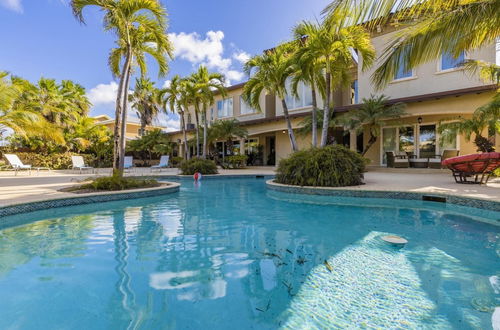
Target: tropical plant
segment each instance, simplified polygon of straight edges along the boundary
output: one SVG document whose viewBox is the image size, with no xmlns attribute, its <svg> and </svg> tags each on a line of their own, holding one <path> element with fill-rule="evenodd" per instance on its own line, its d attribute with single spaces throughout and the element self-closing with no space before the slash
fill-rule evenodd
<svg viewBox="0 0 500 330">
<path fill-rule="evenodd" d="M 311 90 L 312 109 L 311 112 L 311 124 L 312 146 L 316 148 L 317 144 L 318 112 L 318 104 L 317 102 L 318 92 L 320 93 L 320 97 L 324 100 L 326 97 L 325 83 L 326 85 L 325 76 L 323 73 L 323 67 L 320 59 L 313 57 L 300 56 L 297 52 L 291 59 L 293 68 L 292 83 L 292 92 L 294 96 L 298 98 L 298 88 L 300 83 L 310 86 Z M 305 31 L 302 31 L 306 25 L 300 24 L 295 27 L 293 32 L 299 48 L 307 46 L 307 38 L 304 38 Z"/>
<path fill-rule="evenodd" d="M 371 95 L 369 99 L 363 98 L 358 109 L 349 112 L 340 118 L 339 122 L 343 124 L 348 130 L 354 130 L 359 134 L 366 130 L 369 132 L 369 139 L 361 154 L 363 157 L 369 149 L 375 144 L 381 132 L 381 127 L 386 126 L 388 121 L 393 121 L 399 119 L 406 114 L 406 106 L 402 103 L 389 104 L 389 98 L 383 95 L 377 96 Z"/>
<path fill-rule="evenodd" d="M 371 66 L 375 57 L 375 51 L 368 33 L 363 26 L 359 25 L 343 26 L 343 19 L 348 12 L 330 15 L 322 24 L 304 22 L 297 27 L 295 31 L 295 38 L 299 40 L 303 40 L 304 45 L 298 48 L 295 55 L 298 59 L 302 58 L 304 62 L 316 61 L 322 64 L 320 67 L 325 72 L 325 91 L 322 134 L 320 146 L 325 146 L 327 142 L 328 130 L 328 126 L 331 108 L 333 108 L 332 92 L 338 85 L 346 85 L 351 82 L 350 75 L 350 70 L 355 64 L 352 50 L 356 50 L 359 56 L 363 57 L 362 68 L 365 69 Z"/>
<path fill-rule="evenodd" d="M 91 148 L 94 143 L 103 143 L 107 142 L 111 139 L 111 135 L 109 131 L 105 126 L 97 124 L 95 119 L 90 117 L 79 116 L 71 125 L 65 132 L 64 136 L 66 141 L 66 147 L 68 151 L 85 152 Z"/>
<path fill-rule="evenodd" d="M 484 152 L 491 152 L 495 150 L 494 145 L 488 138 L 483 136 L 484 131 L 491 131 L 487 129 L 493 124 L 486 117 L 475 113 L 471 118 L 461 118 L 460 120 L 448 122 L 444 120 L 439 123 L 438 130 L 443 142 L 453 142 L 456 138 L 457 134 L 462 134 L 465 138 L 469 142 L 474 134 L 474 144 L 478 147 L 477 151 Z"/>
<path fill-rule="evenodd" d="M 203 145 L 202 158 L 206 158 L 207 154 L 207 141 L 208 125 L 207 110 L 208 106 L 214 103 L 214 99 L 215 93 L 219 93 L 224 98 L 226 94 L 226 90 L 224 86 L 224 75 L 217 73 L 210 73 L 206 67 L 201 65 L 195 73 L 192 74 L 189 78 L 194 84 L 201 103 L 201 113 L 203 121 Z"/>
<path fill-rule="evenodd" d="M 293 45 L 289 44 L 282 44 L 272 50 L 267 50 L 264 54 L 253 57 L 245 64 L 244 69 L 250 78 L 244 86 L 243 96 L 246 102 L 259 111 L 261 111 L 259 99 L 263 92 L 275 95 L 281 100 L 286 124 L 291 145 L 292 151 L 297 151 L 298 147 L 292 126 L 286 101 L 287 90 L 286 89 L 286 81 L 293 72 L 293 68 L 291 64 L 290 56 L 294 49 Z"/>
<path fill-rule="evenodd" d="M 197 87 L 192 80 L 188 79 L 183 79 L 181 83 L 182 84 L 181 91 L 182 89 L 181 95 L 182 103 L 186 112 L 190 105 L 194 107 L 194 111 L 196 126 L 196 144 L 195 149 L 196 153 L 196 157 L 200 157 L 200 152 L 199 148 L 200 144 L 200 136 L 199 132 L 200 126 L 199 121 L 200 109 L 200 105 L 202 97 Z"/>
<path fill-rule="evenodd" d="M 145 75 L 147 67 L 145 57 L 146 53 L 151 55 L 159 65 L 159 75 L 165 74 L 168 68 L 167 63 L 167 56 L 171 56 L 172 47 L 165 32 L 167 26 L 166 17 L 166 11 L 158 0 L 72 0 L 71 5 L 74 15 L 80 22 L 84 24 L 83 10 L 88 6 L 97 6 L 104 14 L 104 29 L 115 33 L 117 37 L 116 43 L 117 47 L 110 52 L 109 63 L 113 75 L 120 77 L 117 95 L 115 117 L 114 146 L 114 157 L 113 168 L 122 176 L 124 160 L 126 117 L 128 87 L 134 63 L 140 68 L 142 74 Z"/>
<path fill-rule="evenodd" d="M 137 139 L 129 141 L 127 146 L 127 150 L 138 153 L 144 161 L 145 157 L 142 156 L 146 154 L 150 162 L 151 162 L 154 156 L 158 158 L 162 155 L 170 154 L 173 149 L 173 144 L 170 139 L 170 137 L 159 129 L 154 129 L 146 132 L 146 134 Z"/>
<path fill-rule="evenodd" d="M 371 29 L 388 24 L 402 27 L 386 46 L 381 55 L 382 61 L 372 77 L 377 87 L 383 87 L 393 79 L 394 75 L 401 67 L 405 70 L 409 70 L 419 65 L 439 57 L 444 52 L 457 57 L 463 52 L 468 52 L 493 43 L 500 35 L 500 2 L 496 0 L 473 0 L 467 1 L 445 0 L 428 1 L 400 0 L 388 0 L 380 2 L 374 2 L 370 0 L 334 0 L 323 12 L 334 17 L 340 12 L 349 10 L 350 16 L 344 16 L 343 25 L 352 25 L 363 23 L 367 28 Z"/>
<path fill-rule="evenodd" d="M 227 148 L 230 150 L 231 156 L 233 153 L 233 140 L 236 138 L 245 138 L 249 135 L 246 129 L 240 126 L 239 121 L 235 119 L 231 119 L 229 120 L 219 120 L 215 121 L 212 125 L 213 135 L 216 139 L 226 141 Z"/>
<path fill-rule="evenodd" d="M 363 175 L 367 160 L 357 153 L 346 148 L 340 145 L 330 145 L 320 148 L 313 148 L 293 153 L 287 158 L 281 160 L 277 169 L 275 181 L 283 184 L 303 186 L 319 186 L 336 187 L 358 185 L 362 183 Z"/>
<path fill-rule="evenodd" d="M 116 173 L 109 177 L 102 177 L 94 179 L 92 182 L 88 183 L 78 186 L 78 190 L 108 191 L 113 191 L 131 189 L 139 188 L 156 187 L 160 185 L 157 180 L 151 179 L 142 179 L 126 177 L 122 177 Z"/>
<path fill-rule="evenodd" d="M 146 127 L 152 125 L 153 121 L 158 115 L 161 109 L 161 101 L 160 91 L 154 86 L 155 84 L 150 79 L 144 78 L 137 79 L 133 93 L 129 95 L 129 100 L 132 104 L 132 108 L 136 110 L 136 113 L 140 120 L 141 126 L 141 135 L 145 135 Z"/>
<path fill-rule="evenodd" d="M 168 114 L 168 109 L 172 112 L 177 112 L 180 118 L 180 126 L 182 133 L 183 137 L 184 151 L 184 158 L 189 160 L 188 143 L 186 131 L 185 113 L 188 107 L 185 103 L 186 99 L 185 91 L 183 88 L 182 79 L 179 75 L 175 75 L 170 82 L 171 83 L 160 91 L 160 98 L 162 102 L 164 112 Z"/>
<path fill-rule="evenodd" d="M 206 159 L 198 158 L 193 158 L 188 160 L 184 160 L 180 165 L 180 170 L 183 175 L 192 175 L 196 173 L 207 174 L 218 174 L 217 167 L 214 161 Z"/>
</svg>

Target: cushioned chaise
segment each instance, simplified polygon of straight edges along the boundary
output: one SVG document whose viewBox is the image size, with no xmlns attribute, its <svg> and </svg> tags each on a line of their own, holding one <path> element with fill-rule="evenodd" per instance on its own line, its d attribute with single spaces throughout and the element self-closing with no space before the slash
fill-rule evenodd
<svg viewBox="0 0 500 330">
<path fill-rule="evenodd" d="M 491 152 L 489 153 L 473 154 L 449 158 L 443 161 L 442 164 L 451 170 L 457 183 L 486 183 L 495 169 L 500 168 L 500 153 L 496 152 Z M 468 180 L 468 178 L 473 178 L 473 181 Z"/>
</svg>

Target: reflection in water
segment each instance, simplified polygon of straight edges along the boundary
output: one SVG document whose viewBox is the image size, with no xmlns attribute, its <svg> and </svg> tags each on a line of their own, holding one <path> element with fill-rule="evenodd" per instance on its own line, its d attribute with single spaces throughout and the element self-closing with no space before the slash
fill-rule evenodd
<svg viewBox="0 0 500 330">
<path fill-rule="evenodd" d="M 0 328 L 57 328 L 62 324 L 69 328 L 171 328 L 217 329 L 344 326 L 352 324 L 358 327 L 462 327 L 490 328 L 495 309 L 492 304 L 499 296 L 496 285 L 499 244 L 497 227 L 471 222 L 466 212 L 460 216 L 440 205 L 422 203 L 414 207 L 404 202 L 366 200 L 361 209 L 352 198 L 333 201 L 327 197 L 292 195 L 267 192 L 261 180 L 236 179 L 227 181 L 207 180 L 195 187 L 190 180 L 185 182 L 179 195 L 153 200 L 146 199 L 131 206 L 131 202 L 110 203 L 89 215 L 63 217 L 0 230 Z M 410 243 L 402 250 L 392 250 L 377 239 L 383 231 L 407 237 Z M 330 273 L 324 264 L 325 258 L 334 269 Z"/>
</svg>

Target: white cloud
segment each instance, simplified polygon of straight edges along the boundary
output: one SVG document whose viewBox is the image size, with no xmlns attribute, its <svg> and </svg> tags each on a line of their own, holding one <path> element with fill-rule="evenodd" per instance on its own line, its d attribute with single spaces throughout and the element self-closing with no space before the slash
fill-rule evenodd
<svg viewBox="0 0 500 330">
<path fill-rule="evenodd" d="M 228 85 L 233 80 L 240 81 L 244 76 L 242 72 L 236 70 L 233 66 L 233 59 L 229 57 L 224 57 L 224 47 L 223 43 L 224 35 L 223 31 L 208 31 L 204 37 L 195 32 L 189 33 L 182 32 L 178 33 L 170 33 L 169 37 L 174 46 L 174 55 L 178 58 L 189 61 L 194 65 L 205 65 L 209 68 L 217 71 L 226 75 Z M 239 51 L 232 56 L 241 64 L 243 60 L 249 56 L 245 51 Z"/>
<path fill-rule="evenodd" d="M 239 52 L 233 54 L 233 58 L 240 62 L 241 64 L 245 64 L 250 58 L 251 57 L 248 53 L 243 51 L 239 51 Z"/>
<path fill-rule="evenodd" d="M 21 13 L 23 12 L 23 8 L 21 2 L 21 0 L 0 0 L 0 5 L 6 8 L 16 12 Z"/>
<path fill-rule="evenodd" d="M 166 115 L 164 114 L 160 114 L 157 118 L 157 124 L 160 126 L 166 127 L 166 131 L 169 132 L 179 131 L 180 129 L 180 119 L 178 115 L 176 114 L 170 114 Z"/>
<path fill-rule="evenodd" d="M 90 101 L 94 106 L 102 104 L 110 104 L 116 102 L 117 93 L 118 89 L 118 84 L 113 81 L 108 84 L 100 84 L 93 88 L 87 93 L 87 97 L 88 97 Z"/>
<path fill-rule="evenodd" d="M 166 88 L 170 87 L 172 81 L 170 80 L 166 80 L 163 85 L 162 88 Z"/>
</svg>

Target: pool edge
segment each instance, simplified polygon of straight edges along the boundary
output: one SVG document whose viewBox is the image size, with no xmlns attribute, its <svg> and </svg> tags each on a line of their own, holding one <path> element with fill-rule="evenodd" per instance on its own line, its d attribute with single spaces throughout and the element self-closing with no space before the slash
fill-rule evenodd
<svg viewBox="0 0 500 330">
<path fill-rule="evenodd" d="M 446 199 L 446 203 L 493 211 L 500 212 L 500 202 L 471 197 L 459 196 L 451 194 L 435 193 L 408 191 L 386 190 L 356 190 L 343 188 L 325 187 L 299 186 L 287 185 L 274 182 L 274 178 L 266 181 L 267 188 L 276 191 L 289 193 L 315 195 L 349 197 L 397 199 L 408 200 L 423 200 L 424 196 L 440 197 Z"/>
<path fill-rule="evenodd" d="M 47 199 L 37 201 L 5 205 L 0 207 L 0 217 L 26 213 L 43 210 L 51 208 L 58 208 L 68 206 L 91 204 L 131 199 L 150 197 L 161 195 L 171 194 L 180 191 L 180 184 L 173 182 L 161 182 L 167 184 L 159 187 L 137 189 L 122 191 L 104 192 L 73 196 Z"/>
</svg>

